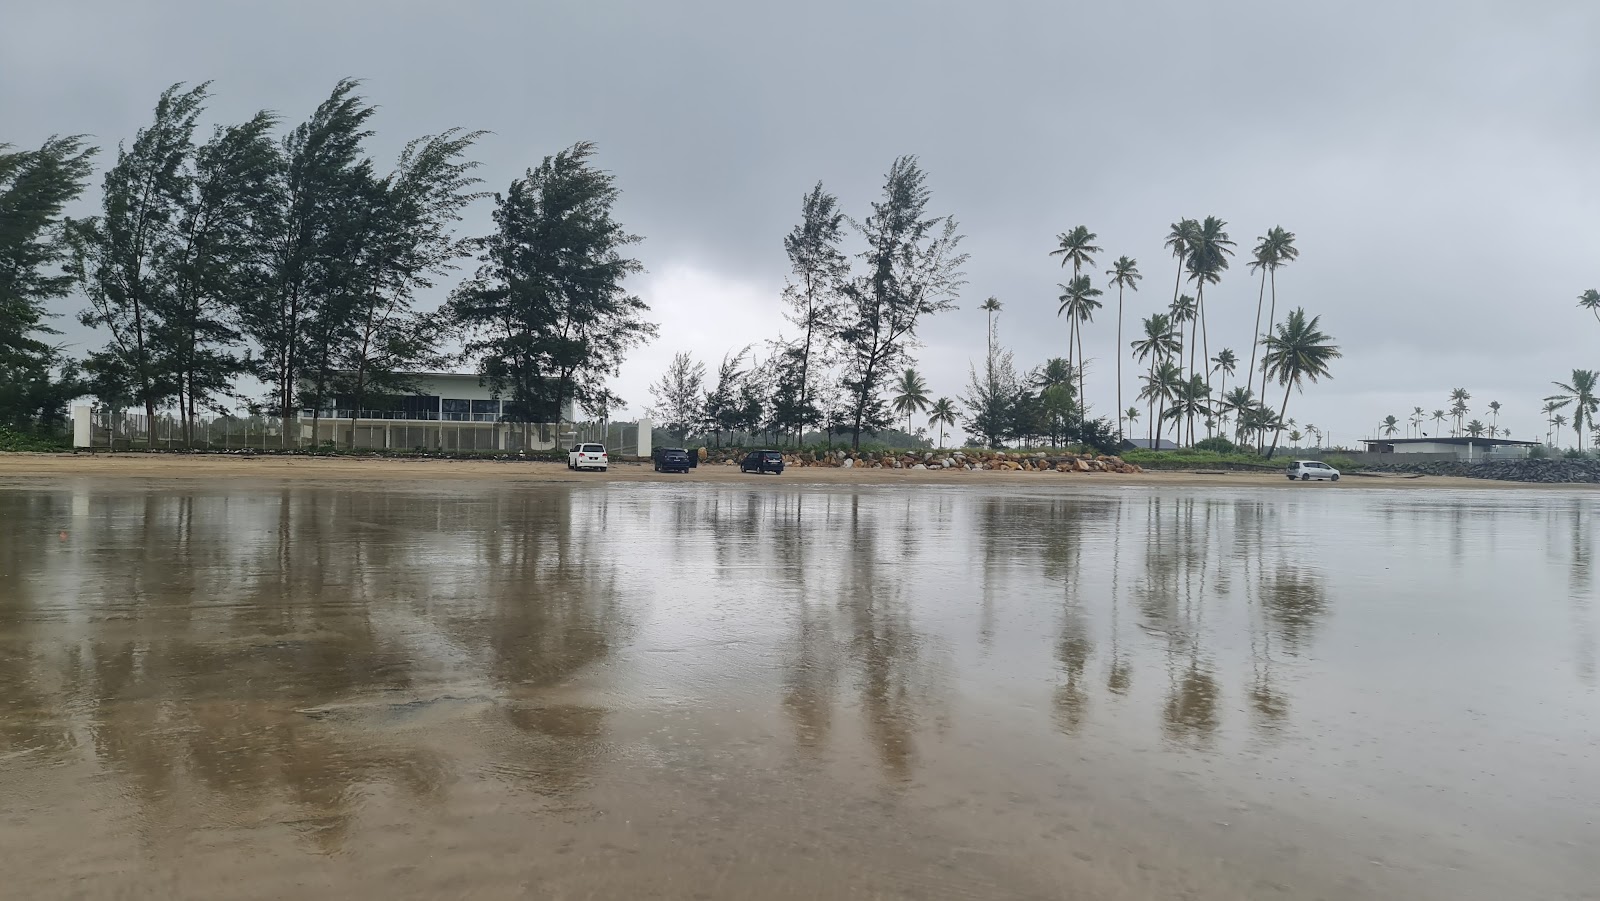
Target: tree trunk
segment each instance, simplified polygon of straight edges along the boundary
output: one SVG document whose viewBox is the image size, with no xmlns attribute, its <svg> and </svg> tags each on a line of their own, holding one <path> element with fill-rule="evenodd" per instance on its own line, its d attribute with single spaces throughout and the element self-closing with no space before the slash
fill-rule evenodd
<svg viewBox="0 0 1600 901">
<path fill-rule="evenodd" d="M 1116 345 L 1117 412 L 1117 417 L 1119 445 L 1125 439 L 1123 427 L 1123 416 L 1124 412 L 1122 388 L 1121 360 L 1123 313 L 1123 299 L 1124 287 L 1119 283 L 1118 306 L 1118 315 Z"/>
<path fill-rule="evenodd" d="M 1286 383 L 1284 399 L 1281 406 L 1278 421 L 1275 426 L 1274 436 L 1271 449 L 1267 455 L 1267 459 L 1270 460 L 1274 457 L 1282 427 L 1284 414 L 1286 413 L 1286 408 L 1290 393 L 1294 385 L 1294 379 L 1289 379 Z"/>
<path fill-rule="evenodd" d="M 1261 286 L 1258 292 L 1258 304 L 1253 335 L 1250 363 L 1247 372 L 1247 389 L 1253 389 L 1254 381 L 1254 369 L 1260 333 L 1260 322 L 1266 288 L 1267 270 L 1264 266 L 1262 272 Z M 1265 381 L 1263 381 L 1263 394 L 1265 390 Z"/>
</svg>

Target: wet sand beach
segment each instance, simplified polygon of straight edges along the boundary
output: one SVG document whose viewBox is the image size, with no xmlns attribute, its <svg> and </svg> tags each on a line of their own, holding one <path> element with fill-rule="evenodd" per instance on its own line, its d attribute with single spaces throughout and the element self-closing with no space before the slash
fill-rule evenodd
<svg viewBox="0 0 1600 901">
<path fill-rule="evenodd" d="M 490 481 L 511 484 L 568 483 L 590 484 L 615 481 L 736 482 L 777 478 L 789 483 L 840 485 L 963 485 L 1074 488 L 1114 485 L 1153 487 L 1266 487 L 1302 490 L 1373 488 L 1568 490 L 1600 490 L 1600 485 L 1549 485 L 1464 478 L 1389 474 L 1351 474 L 1339 482 L 1298 485 L 1277 472 L 1149 471 L 1137 474 L 1098 473 L 1082 474 L 985 471 L 930 471 L 813 467 L 792 467 L 781 476 L 742 474 L 734 465 L 706 465 L 685 473 L 657 474 L 648 463 L 614 463 L 607 472 L 572 472 L 560 463 L 547 462 L 385 458 L 100 453 L 92 454 L 0 454 L 0 482 L 42 477 L 88 476 L 188 480 L 340 480 L 412 483 L 429 479 Z"/>
<path fill-rule="evenodd" d="M 573 475 L 558 464 L 149 457 L 0 457 L 0 874 L 17 898 L 459 898 L 1600 899 L 1595 800 L 1600 753 L 1595 547 L 1600 493 L 1431 478 L 1296 486 L 1280 476 L 1084 475 L 803 470 L 762 478 L 719 466 L 668 478 L 641 466 Z"/>
</svg>

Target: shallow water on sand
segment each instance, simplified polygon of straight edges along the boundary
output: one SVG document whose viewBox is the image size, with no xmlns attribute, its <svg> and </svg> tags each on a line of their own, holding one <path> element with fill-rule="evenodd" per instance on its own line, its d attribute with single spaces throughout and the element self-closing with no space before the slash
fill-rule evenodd
<svg viewBox="0 0 1600 901">
<path fill-rule="evenodd" d="M 630 484 L 512 489 L 468 481 L 430 487 L 68 479 L 0 488 L 0 870 L 8 897 L 1066 898 L 1600 898 L 1600 690 L 1593 494 L 1494 492 L 805 487 L 788 478 L 744 485 Z"/>
</svg>

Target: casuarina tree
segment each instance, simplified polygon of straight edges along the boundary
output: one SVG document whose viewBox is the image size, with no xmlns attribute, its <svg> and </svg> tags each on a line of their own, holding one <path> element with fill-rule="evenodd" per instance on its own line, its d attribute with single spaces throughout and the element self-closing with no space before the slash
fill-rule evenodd
<svg viewBox="0 0 1600 901">
<path fill-rule="evenodd" d="M 46 303 L 69 294 L 74 278 L 62 268 L 71 257 L 63 208 L 81 193 L 90 174 L 95 148 L 86 146 L 83 136 L 53 136 L 35 150 L 14 150 L 0 143 L 0 423 L 26 427 L 57 420 L 77 386 L 64 367 L 57 349 L 44 338 L 57 333 L 47 323 Z"/>
<path fill-rule="evenodd" d="M 867 248 L 858 255 L 860 271 L 840 285 L 845 304 L 836 337 L 844 357 L 843 387 L 849 398 L 852 447 L 859 448 L 861 431 L 883 428 L 890 420 L 881 395 L 886 382 L 917 340 L 917 328 L 929 316 L 953 308 L 967 255 L 959 252 L 960 237 L 954 217 L 928 215 L 931 193 L 915 156 L 896 159 L 887 174 L 881 199 L 873 203 L 870 215 L 856 226 Z"/>
<path fill-rule="evenodd" d="M 643 268 L 626 250 L 640 240 L 614 219 L 613 210 L 620 193 L 611 174 L 593 166 L 594 144 L 583 142 L 550 156 L 495 197 L 495 232 L 475 242 L 480 265 L 475 275 L 453 292 L 447 309 L 465 334 L 465 350 L 492 391 L 509 395 L 509 417 L 518 422 L 558 422 L 566 403 L 587 401 L 603 386 L 602 377 L 616 372 L 625 353 L 657 334 L 655 325 L 646 320 L 648 304 L 625 289 L 625 280 Z"/>
</svg>

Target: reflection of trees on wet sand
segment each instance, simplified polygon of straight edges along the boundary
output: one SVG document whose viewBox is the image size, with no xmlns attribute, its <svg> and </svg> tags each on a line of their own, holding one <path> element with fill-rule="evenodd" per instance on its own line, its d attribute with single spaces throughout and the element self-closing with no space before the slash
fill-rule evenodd
<svg viewBox="0 0 1600 901">
<path fill-rule="evenodd" d="M 428 733 L 408 730 L 419 715 L 464 701 L 490 704 L 526 740 L 511 752 L 529 785 L 558 792 L 581 782 L 593 765 L 603 732 L 603 711 L 544 696 L 609 653 L 618 624 L 614 579 L 571 534 L 569 506 L 523 495 L 472 499 L 410 494 L 286 489 L 274 495 L 206 496 L 144 494 L 95 498 L 75 540 L 96 554 L 73 562 L 84 583 L 68 600 L 89 617 L 30 639 L 39 646 L 72 648 L 74 652 L 12 684 L 52 685 L 52 693 L 33 702 L 54 734 L 83 736 L 85 754 L 126 781 L 149 829 L 182 833 L 246 811 L 276 818 L 322 849 L 338 847 L 370 784 L 385 783 L 419 800 L 435 795 L 445 765 L 426 748 Z M 443 666 L 461 669 L 451 681 L 486 684 L 500 697 L 438 698 L 417 693 L 415 674 Z M 6 715 L 6 730 L 31 720 Z M 0 669 L 19 658 L 7 648 Z"/>
</svg>

